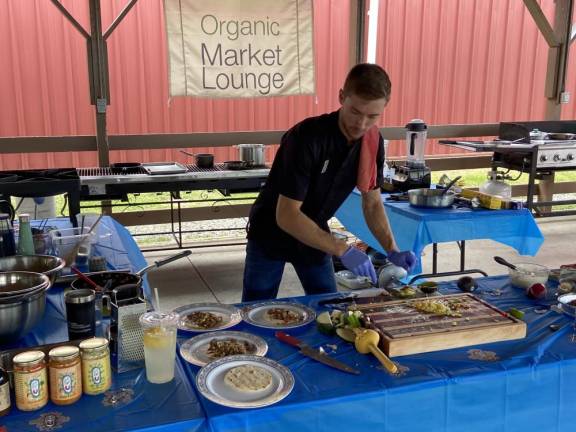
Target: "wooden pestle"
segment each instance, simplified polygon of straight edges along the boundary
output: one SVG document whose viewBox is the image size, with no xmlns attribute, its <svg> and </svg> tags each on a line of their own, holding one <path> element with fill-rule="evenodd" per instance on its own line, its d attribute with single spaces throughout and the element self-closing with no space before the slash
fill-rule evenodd
<svg viewBox="0 0 576 432">
<path fill-rule="evenodd" d="M 363 354 L 372 353 L 389 372 L 395 374 L 399 372 L 397 365 L 388 358 L 377 346 L 380 338 L 379 334 L 375 330 L 367 329 L 353 329 L 356 334 L 355 342 L 355 347 L 357 351 Z"/>
</svg>

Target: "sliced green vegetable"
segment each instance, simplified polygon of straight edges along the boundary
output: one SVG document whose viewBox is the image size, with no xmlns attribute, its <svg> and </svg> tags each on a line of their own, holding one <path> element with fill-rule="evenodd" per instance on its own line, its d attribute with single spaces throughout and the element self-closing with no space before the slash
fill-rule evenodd
<svg viewBox="0 0 576 432">
<path fill-rule="evenodd" d="M 514 317 L 518 319 L 523 320 L 525 315 L 524 312 L 515 308 L 510 308 L 508 311 L 509 314 Z"/>
</svg>

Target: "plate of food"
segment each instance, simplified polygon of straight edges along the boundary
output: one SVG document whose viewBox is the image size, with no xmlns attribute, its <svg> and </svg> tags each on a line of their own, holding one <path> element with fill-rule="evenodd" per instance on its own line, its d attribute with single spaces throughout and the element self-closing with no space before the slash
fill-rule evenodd
<svg viewBox="0 0 576 432">
<path fill-rule="evenodd" d="M 242 309 L 242 318 L 245 322 L 258 327 L 270 329 L 288 329 L 300 327 L 309 324 L 315 320 L 316 314 L 314 310 L 304 305 L 298 303 L 281 301 L 271 301 L 249 305 Z"/>
<path fill-rule="evenodd" d="M 267 352 L 268 346 L 265 340 L 255 335 L 246 332 L 230 331 L 220 331 L 200 334 L 184 342 L 180 348 L 180 353 L 183 358 L 190 363 L 199 366 L 203 366 L 212 361 L 232 355 L 247 355 L 264 356 Z"/>
<path fill-rule="evenodd" d="M 216 303 L 197 303 L 175 308 L 173 311 L 179 314 L 180 318 L 178 324 L 178 329 L 187 331 L 200 332 L 205 332 L 226 329 L 238 324 L 242 319 L 240 312 L 237 308 L 231 305 Z"/>
<path fill-rule="evenodd" d="M 294 377 L 288 368 L 268 358 L 250 355 L 234 355 L 216 360 L 205 365 L 198 373 L 196 377 L 196 385 L 199 392 L 206 398 L 217 404 L 235 408 L 253 408 L 262 407 L 274 404 L 288 396 L 294 387 Z"/>
</svg>

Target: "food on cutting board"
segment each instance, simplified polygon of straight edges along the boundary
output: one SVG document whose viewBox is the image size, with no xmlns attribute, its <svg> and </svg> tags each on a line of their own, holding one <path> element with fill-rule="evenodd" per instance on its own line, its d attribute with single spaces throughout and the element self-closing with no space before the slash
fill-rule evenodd
<svg viewBox="0 0 576 432">
<path fill-rule="evenodd" d="M 282 308 L 272 308 L 267 310 L 266 314 L 269 321 L 277 324 L 291 324 L 300 322 L 304 319 L 302 315 L 296 311 L 290 309 Z"/>
<path fill-rule="evenodd" d="M 244 341 L 233 338 L 219 339 L 214 339 L 210 340 L 207 350 L 207 354 L 211 357 L 215 359 L 232 355 L 236 355 L 253 354 L 256 350 L 256 346 L 248 341 Z"/>
<path fill-rule="evenodd" d="M 264 390 L 268 388 L 272 385 L 272 374 L 264 368 L 252 365 L 243 365 L 234 367 L 227 371 L 224 377 L 224 383 L 236 390 L 243 392 L 256 392 Z"/>
<path fill-rule="evenodd" d="M 222 317 L 211 312 L 199 311 L 188 314 L 182 318 L 184 323 L 187 327 L 193 327 L 203 329 L 208 329 L 216 327 L 220 325 L 223 321 Z"/>
<path fill-rule="evenodd" d="M 436 315 L 445 316 L 457 317 L 461 317 L 462 315 L 455 306 L 444 300 L 430 300 L 421 300 L 415 301 L 409 305 L 419 311 Z"/>
</svg>

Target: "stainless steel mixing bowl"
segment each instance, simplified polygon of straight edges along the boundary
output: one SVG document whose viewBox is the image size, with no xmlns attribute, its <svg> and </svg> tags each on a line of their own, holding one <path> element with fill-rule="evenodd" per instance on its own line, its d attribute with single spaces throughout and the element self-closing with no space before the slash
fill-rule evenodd
<svg viewBox="0 0 576 432">
<path fill-rule="evenodd" d="M 39 273 L 21 272 L 11 272 L 7 273 L 0 273 L 0 290 L 4 292 L 17 292 L 18 294 L 4 296 L 0 298 L 0 345 L 14 341 L 28 333 L 42 318 L 44 313 L 46 302 L 46 292 L 50 285 L 49 278 L 45 275 Z"/>
<path fill-rule="evenodd" d="M 24 272 L 5 272 L 0 274 L 0 303 L 10 303 L 32 294 L 38 291 L 45 291 L 51 287 L 50 281 L 48 277 L 40 273 Z"/>
<path fill-rule="evenodd" d="M 14 255 L 0 258 L 0 272 L 6 272 L 23 271 L 46 274 L 49 278 L 52 285 L 55 281 L 55 280 L 65 265 L 64 259 L 54 256 L 46 255 Z"/>
</svg>

